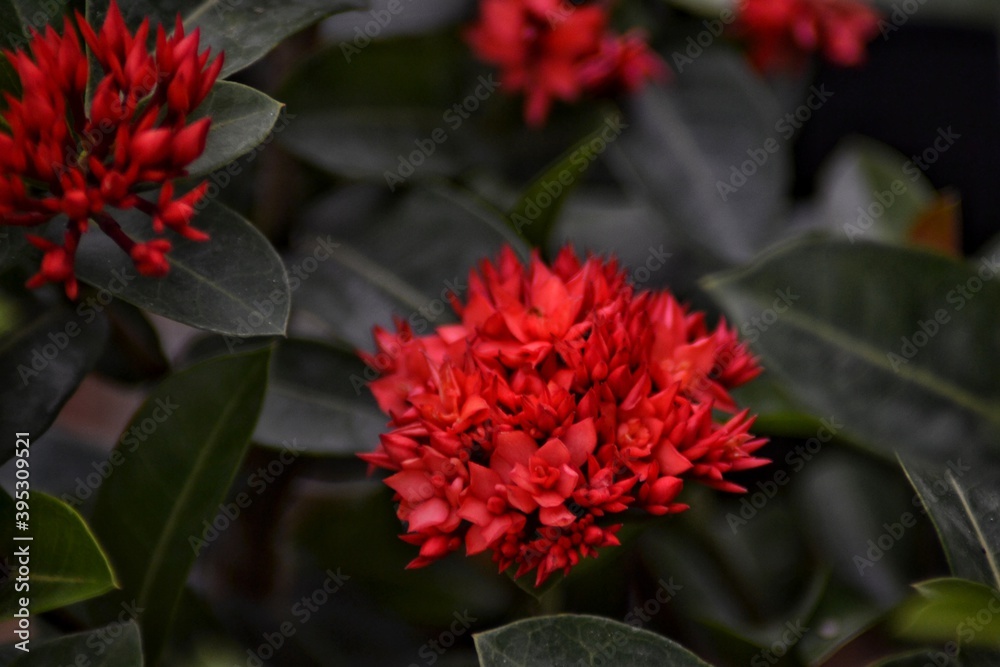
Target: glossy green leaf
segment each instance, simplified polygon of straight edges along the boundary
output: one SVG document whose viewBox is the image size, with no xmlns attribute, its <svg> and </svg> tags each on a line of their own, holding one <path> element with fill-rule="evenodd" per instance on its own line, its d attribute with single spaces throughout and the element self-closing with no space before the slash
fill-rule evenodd
<svg viewBox="0 0 1000 667">
<path fill-rule="evenodd" d="M 293 3 L 276 0 L 178 0 L 162 3 L 151 0 L 132 0 L 120 5 L 127 24 L 134 29 L 147 16 L 154 23 L 163 23 L 169 31 L 173 26 L 177 12 L 182 15 L 186 32 L 201 29 L 201 46 L 211 48 L 213 55 L 225 51 L 225 62 L 221 77 L 227 77 L 257 61 L 289 36 L 333 14 L 363 8 L 365 0 L 297 0 Z M 87 15 L 92 23 L 103 21 L 109 0 L 87 0 Z"/>
<path fill-rule="evenodd" d="M 996 466 L 959 458 L 938 466 L 901 456 L 900 462 L 935 525 L 954 575 L 1000 589 L 1000 496 L 997 492 L 997 483 L 1000 478 L 1000 470 Z"/>
<path fill-rule="evenodd" d="M 254 442 L 263 445 L 279 447 L 294 442 L 298 448 L 315 455 L 348 455 L 374 449 L 388 419 L 378 408 L 367 388 L 367 382 L 377 376 L 365 366 L 355 354 L 321 343 L 302 340 L 286 340 L 277 345 L 271 367 L 271 376 L 263 409 L 254 436 Z"/>
<path fill-rule="evenodd" d="M 367 4 L 366 0 L 298 0 L 291 2 L 280 0 L 258 0 L 254 2 L 244 2 L 240 0 L 203 0 L 196 2 L 185 0 L 184 21 L 186 30 L 201 29 L 203 43 L 215 52 L 225 51 L 226 60 L 221 76 L 227 77 L 258 60 L 289 36 L 334 14 L 364 8 Z"/>
<path fill-rule="evenodd" d="M 608 116 L 602 125 L 579 141 L 550 165 L 532 181 L 508 215 L 511 226 L 534 247 L 545 247 L 565 202 L 580 183 L 589 167 L 596 161 L 595 157 L 605 150 L 609 140 L 616 140 L 626 125 L 620 114 L 615 113 Z"/>
<path fill-rule="evenodd" d="M 934 254 L 873 244 L 806 241 L 780 248 L 744 269 L 707 278 L 702 283 L 735 323 L 769 322 L 754 344 L 768 370 L 784 377 L 795 397 L 819 416 L 832 416 L 845 424 L 844 434 L 889 458 L 896 449 L 905 454 L 929 456 L 995 447 L 1000 433 L 1000 377 L 980 360 L 1000 355 L 1000 285 L 979 279 L 974 269 Z"/>
<path fill-rule="evenodd" d="M 144 665 L 139 627 L 134 621 L 115 623 L 93 631 L 65 636 L 42 644 L 31 643 L 30 653 L 22 655 L 11 663 L 11 667 L 44 667 L 85 665 L 89 667 L 140 667 Z"/>
<path fill-rule="evenodd" d="M 258 90 L 236 83 L 223 81 L 216 84 L 206 98 L 191 117 L 191 121 L 204 117 L 211 117 L 212 121 L 204 152 L 187 170 L 192 177 L 205 175 L 228 164 L 253 149 L 266 139 L 274 127 L 283 105 Z"/>
<path fill-rule="evenodd" d="M 941 642 L 955 641 L 961 645 L 1000 649 L 1000 623 L 992 622 L 1000 613 L 1000 591 L 976 582 L 954 578 L 941 578 L 914 584 L 918 594 L 904 603 L 894 612 L 893 623 L 899 636 L 920 641 Z"/>
<path fill-rule="evenodd" d="M 115 451 L 123 459 L 100 489 L 92 525 L 106 548 L 124 589 L 108 603 L 131 601 L 144 610 L 141 617 L 146 655 L 154 662 L 164 646 L 188 572 L 196 557 L 191 541 L 202 535 L 202 522 L 212 518 L 239 468 L 261 407 L 266 385 L 270 349 L 210 360 L 177 373 L 160 384 L 135 415 Z"/>
<path fill-rule="evenodd" d="M 86 300 L 74 310 L 63 306 L 53 306 L 26 319 L 12 317 L 10 321 L 16 324 L 15 332 L 0 338 L 0 427 L 5 433 L 28 432 L 34 438 L 40 437 L 52 423 L 63 406 L 98 360 L 108 336 L 107 320 L 94 309 L 85 312 Z M 0 461 L 6 461 L 13 453 L 13 441 L 7 438 L 0 447 Z"/>
<path fill-rule="evenodd" d="M 594 666 L 611 664 L 635 667 L 706 667 L 707 663 L 672 641 L 648 631 L 599 617 L 567 614 L 522 620 L 496 629 L 473 635 L 481 667 L 550 667 L 554 665 Z"/>
<path fill-rule="evenodd" d="M 17 549 L 27 549 L 30 564 L 29 591 L 19 592 L 11 583 L 0 589 L 0 618 L 11 618 L 20 608 L 20 599 L 23 594 L 30 600 L 30 611 L 35 614 L 64 606 L 100 595 L 115 587 L 116 583 L 107 559 L 82 517 L 73 509 L 56 498 L 37 491 L 32 491 L 27 499 L 28 531 L 15 531 L 14 519 L 17 509 L 13 498 L 0 490 L 0 515 L 7 518 L 0 530 L 4 544 L 9 545 L 14 553 L 12 567 L 18 564 Z M 14 541 L 17 537 L 30 536 L 32 540 Z"/>
<path fill-rule="evenodd" d="M 174 247 L 169 256 L 171 270 L 164 279 L 139 276 L 130 259 L 104 234 L 87 234 L 81 245 L 77 259 L 77 273 L 81 280 L 143 309 L 197 328 L 235 336 L 284 334 L 289 308 L 288 280 L 281 259 L 263 235 L 237 213 L 215 202 L 211 202 L 194 217 L 193 225 L 209 234 L 211 240 L 198 242 L 180 238 L 173 238 Z M 115 216 L 129 235 L 139 240 L 151 239 L 152 231 L 148 217 L 133 210 Z"/>
<path fill-rule="evenodd" d="M 789 174 L 791 126 L 780 124 L 787 110 L 782 109 L 764 82 L 750 71 L 743 55 L 719 43 L 708 49 L 669 86 L 649 86 L 625 107 L 627 127 L 608 152 L 609 163 L 622 181 L 644 197 L 656 208 L 662 219 L 684 244 L 715 260 L 729 263 L 745 261 L 774 241 L 784 226 L 781 194 L 785 189 Z M 735 181 L 739 187 L 728 185 L 746 162 L 749 176 Z"/>
<path fill-rule="evenodd" d="M 329 216 L 339 209 L 346 192 L 326 199 L 314 212 L 295 244 L 295 251 L 287 259 L 290 277 L 301 287 L 295 296 L 299 320 L 310 321 L 313 335 L 338 339 L 354 347 L 371 349 L 371 327 L 376 324 L 389 327 L 396 316 L 410 323 L 417 335 L 427 334 L 432 327 L 455 320 L 448 298 L 449 293 L 464 294 L 469 270 L 485 257 L 495 256 L 504 242 L 523 252 L 525 247 L 506 224 L 502 216 L 461 191 L 447 188 L 421 188 L 402 198 L 395 198 L 388 210 L 372 205 L 373 219 L 364 221 L 349 237 L 335 237 L 327 232 Z M 422 245 L 417 251 L 400 239 L 435 238 L 435 243 Z"/>
</svg>

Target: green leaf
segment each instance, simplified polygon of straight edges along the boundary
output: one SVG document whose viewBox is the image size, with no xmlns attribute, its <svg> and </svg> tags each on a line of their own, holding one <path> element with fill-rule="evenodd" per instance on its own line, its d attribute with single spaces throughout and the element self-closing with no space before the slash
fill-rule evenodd
<svg viewBox="0 0 1000 667">
<path fill-rule="evenodd" d="M 278 0 L 175 0 L 159 3 L 155 0 L 131 0 L 120 5 L 127 24 L 134 29 L 148 16 L 153 24 L 163 23 L 168 31 L 172 30 L 177 12 L 182 15 L 186 33 L 191 33 L 196 27 L 201 29 L 201 48 L 210 47 L 213 55 L 225 51 L 225 63 L 220 77 L 225 78 L 263 57 L 287 37 L 334 14 L 366 7 L 365 0 L 297 0 L 293 2 Z M 108 0 L 87 0 L 87 16 L 93 22 L 101 22 L 109 4 Z"/>
<path fill-rule="evenodd" d="M 203 117 L 211 117 L 212 122 L 204 153 L 187 169 L 191 177 L 205 175 L 228 164 L 253 149 L 266 139 L 274 127 L 283 105 L 257 90 L 237 83 L 223 81 L 216 84 L 212 90 L 190 119 L 192 122 Z"/>
<path fill-rule="evenodd" d="M 934 665 L 938 667 L 959 667 L 960 663 L 954 658 L 945 654 L 939 650 L 935 651 L 927 650 L 896 655 L 871 664 L 870 667 L 927 667 L 927 665 Z"/>
<path fill-rule="evenodd" d="M 30 561 L 30 612 L 36 614 L 101 595 L 117 585 L 106 557 L 82 517 L 73 509 L 54 497 L 34 490 L 27 499 L 30 530 L 22 533 L 14 530 L 15 500 L 0 490 L 0 515 L 7 518 L 0 533 L 5 544 L 15 551 L 22 546 L 28 550 Z M 17 592 L 11 584 L 0 589 L 0 618 L 11 618 L 20 608 L 19 598 L 27 593 Z M 21 536 L 30 536 L 32 540 L 14 541 Z"/>
<path fill-rule="evenodd" d="M 798 524 L 805 527 L 817 553 L 822 553 L 831 564 L 840 581 L 846 582 L 885 612 L 909 594 L 909 584 L 919 573 L 914 571 L 912 554 L 919 544 L 915 527 L 920 511 L 911 504 L 912 496 L 902 478 L 887 478 L 887 465 L 855 451 L 838 449 L 833 445 L 824 445 L 834 451 L 822 451 L 809 461 L 796 455 L 802 478 L 795 487 L 792 504 L 800 517 Z M 893 547 L 876 556 L 870 556 L 873 543 L 889 530 L 886 525 L 895 530 L 887 536 L 893 540 Z M 829 503 L 834 494 L 840 502 Z"/>
<path fill-rule="evenodd" d="M 146 654 L 152 663 L 163 649 L 187 575 L 196 557 L 191 541 L 201 536 L 202 522 L 212 518 L 239 468 L 263 401 L 270 351 L 266 350 L 209 360 L 173 375 L 159 385 L 137 413 L 115 451 L 124 459 L 100 489 L 93 520 L 94 529 L 107 549 L 124 589 L 107 603 L 130 602 L 144 610 L 141 616 Z"/>
<path fill-rule="evenodd" d="M 284 335 L 289 309 L 289 292 L 287 276 L 280 258 L 263 235 L 240 215 L 216 202 L 211 202 L 194 218 L 194 225 L 210 235 L 210 241 L 196 242 L 181 238 L 173 238 L 174 247 L 168 257 L 172 269 L 165 278 L 151 278 L 138 275 L 130 259 L 104 234 L 88 234 L 84 238 L 77 256 L 77 275 L 84 281 L 140 308 L 201 329 L 235 336 Z M 115 216 L 127 234 L 144 242 L 153 236 L 148 216 L 133 210 Z"/>
<path fill-rule="evenodd" d="M 737 404 L 743 408 L 748 408 L 756 417 L 754 424 L 755 433 L 806 438 L 813 436 L 822 425 L 818 419 L 808 414 L 798 402 L 794 400 L 787 389 L 771 374 L 766 372 L 753 381 L 734 390 L 732 394 Z"/>
<path fill-rule="evenodd" d="M 810 665 L 822 664 L 884 617 L 885 610 L 864 599 L 849 587 L 831 580 L 813 614 L 806 623 L 812 631 L 806 634 L 796 646 L 797 653 Z"/>
<path fill-rule="evenodd" d="M 771 252 L 749 267 L 703 279 L 703 285 L 736 323 L 768 322 L 766 330 L 757 327 L 751 340 L 768 370 L 784 377 L 797 400 L 809 407 L 815 414 L 846 423 L 845 434 L 889 458 L 897 448 L 901 453 L 927 456 L 996 447 L 1000 430 L 1000 377 L 980 360 L 1000 355 L 1000 285 L 980 279 L 973 268 L 937 255 L 875 244 L 804 241 Z"/>
<path fill-rule="evenodd" d="M 510 610 L 515 598 L 522 598 L 506 578 L 497 574 L 496 567 L 488 557 L 476 559 L 457 555 L 424 568 L 406 570 L 406 564 L 418 555 L 418 549 L 398 538 L 402 526 L 393 509 L 392 492 L 379 481 L 352 481 L 331 486 L 326 492 L 309 494 L 301 499 L 288 532 L 291 542 L 308 553 L 314 563 L 335 564 L 351 577 L 351 590 L 361 591 L 370 599 L 380 601 L 377 608 L 417 626 L 447 625 L 453 621 L 455 610 L 467 610 L 478 619 L 501 617 Z"/>
<path fill-rule="evenodd" d="M 253 440 L 262 445 L 277 447 L 290 443 L 314 455 L 348 455 L 373 449 L 388 419 L 378 408 L 365 385 L 374 376 L 355 354 L 321 343 L 302 340 L 286 340 L 277 345 L 271 367 L 271 377 L 261 416 Z"/>
<path fill-rule="evenodd" d="M 474 639 L 481 667 L 548 667 L 555 665 L 593 666 L 613 664 L 634 667 L 706 667 L 707 663 L 672 641 L 653 633 L 614 621 L 592 616 L 576 615 L 558 615 L 523 620 L 489 631 L 475 634 Z"/>
<path fill-rule="evenodd" d="M 592 157 L 600 153 L 593 146 L 607 147 L 607 140 L 604 136 L 610 128 L 615 139 L 625 126 L 620 114 L 612 114 L 598 128 L 579 141 L 551 164 L 532 181 L 508 215 L 511 226 L 534 247 L 545 247 L 565 202 L 577 186 L 587 170 L 596 161 Z"/>
<path fill-rule="evenodd" d="M 347 59 L 339 45 L 332 45 L 301 64 L 285 84 L 279 94 L 295 112 L 295 120 L 279 135 L 282 146 L 298 157 L 335 175 L 375 180 L 385 188 L 385 173 L 399 171 L 401 161 L 418 149 L 417 140 L 433 148 L 433 152 L 422 151 L 419 164 L 407 181 L 450 174 L 482 161 L 483 144 L 470 135 L 475 124 L 459 116 L 450 108 L 462 99 L 455 94 L 468 84 L 458 76 L 456 65 L 468 50 L 459 40 L 436 35 L 431 38 L 403 38 L 369 45 L 360 57 Z M 336 86 L 316 86 L 317 81 L 336 82 Z M 433 141 L 435 129 L 444 142 Z"/>
<path fill-rule="evenodd" d="M 13 332 L 0 339 L 0 426 L 4 433 L 27 432 L 34 438 L 40 437 L 52 423 L 63 406 L 98 360 L 108 336 L 107 320 L 94 310 L 82 314 L 79 305 L 76 311 L 64 306 L 52 306 L 26 319 L 11 318 L 17 325 Z M 13 441 L 8 437 L 0 447 L 0 462 L 5 461 L 13 454 Z"/>
<path fill-rule="evenodd" d="M 248 66 L 265 55 L 287 37 L 334 14 L 366 8 L 367 0 L 297 0 L 293 3 L 282 0 L 257 0 L 253 2 L 243 2 L 239 0 L 203 0 L 197 3 L 185 0 L 183 13 L 185 29 L 189 31 L 199 27 L 202 32 L 202 44 L 211 47 L 214 54 L 224 50 L 226 59 L 221 76 L 226 77 Z"/>
<path fill-rule="evenodd" d="M 400 178 L 404 181 L 429 178 L 439 178 L 458 171 L 460 163 L 452 142 L 446 141 L 439 145 L 430 138 L 436 129 L 443 126 L 440 109 L 395 108 L 387 109 L 367 107 L 297 115 L 295 122 L 281 136 L 282 146 L 300 158 L 333 174 L 351 178 L 378 180 L 396 189 Z M 416 141 L 429 142 L 422 145 L 435 147 L 433 151 L 418 151 Z M 407 157 L 412 153 L 420 153 L 418 167 Z M 400 165 L 405 161 L 411 165 L 413 171 L 401 171 Z M 392 179 L 385 175 L 395 174 Z"/>
<path fill-rule="evenodd" d="M 897 634 L 902 637 L 919 641 L 942 642 L 956 641 L 963 646 L 974 646 L 1000 649 L 1000 623 L 991 622 L 1000 614 L 1000 591 L 976 582 L 954 578 L 941 578 L 914 584 L 918 594 L 898 607 L 892 617 Z M 988 621 L 979 620 L 983 615 L 988 616 Z"/>
<path fill-rule="evenodd" d="M 389 326 L 395 316 L 408 321 L 418 335 L 429 332 L 431 328 L 454 320 L 447 294 L 454 292 L 461 294 L 466 289 L 468 271 L 485 257 L 495 256 L 503 242 L 524 253 L 524 246 L 496 211 L 488 209 L 466 193 L 448 188 L 419 188 L 402 198 L 394 198 L 388 211 L 374 207 L 360 229 L 343 238 L 334 238 L 327 233 L 328 211 L 340 211 L 342 194 L 335 194 L 318 207 L 316 219 L 324 221 L 313 230 L 304 226 L 294 253 L 287 258 L 290 274 L 304 277 L 296 297 L 297 316 L 322 325 L 324 338 L 336 338 L 351 346 L 370 348 L 372 324 Z M 400 239 L 435 238 L 436 243 L 423 245 L 417 251 Z"/>
<path fill-rule="evenodd" d="M 931 517 L 947 556 L 952 573 L 956 576 L 975 581 L 1000 589 L 1000 500 L 996 485 L 998 470 L 995 464 L 990 466 L 980 463 L 964 462 L 960 459 L 938 466 L 901 456 L 900 463 Z"/>
<path fill-rule="evenodd" d="M 625 111 L 628 127 L 608 151 L 609 163 L 622 181 L 648 200 L 659 213 L 663 221 L 689 247 L 719 263 L 745 262 L 775 240 L 785 226 L 782 195 L 789 177 L 790 137 L 776 126 L 785 114 L 765 83 L 751 72 L 743 54 L 718 43 L 699 57 L 698 61 L 668 86 L 651 86 L 631 100 Z M 725 191 L 733 172 L 749 161 L 754 173 L 734 192 Z"/>
<path fill-rule="evenodd" d="M 821 187 L 821 213 L 833 230 L 850 240 L 880 241 L 900 245 L 907 243 L 910 234 L 920 215 L 933 201 L 934 189 L 922 173 L 914 168 L 915 174 L 903 170 L 908 158 L 886 146 L 869 139 L 856 138 L 841 145 L 826 166 Z"/>
<path fill-rule="evenodd" d="M 90 632 L 74 634 L 59 638 L 37 646 L 30 646 L 30 652 L 21 656 L 12 662 L 10 667 L 52 667 L 58 665 L 87 665 L 87 667 L 142 667 L 144 663 L 139 629 L 134 621 L 116 623 Z"/>
</svg>

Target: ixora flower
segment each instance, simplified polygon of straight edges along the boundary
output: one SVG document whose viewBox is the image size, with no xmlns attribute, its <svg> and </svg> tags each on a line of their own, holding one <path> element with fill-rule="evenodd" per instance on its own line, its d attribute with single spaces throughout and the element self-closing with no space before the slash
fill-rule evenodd
<svg viewBox="0 0 1000 667">
<path fill-rule="evenodd" d="M 172 243 L 162 236 L 141 244 L 125 234 L 108 209 L 138 209 L 151 217 L 152 230 L 160 236 L 168 229 L 188 239 L 206 240 L 208 236 L 190 224 L 206 184 L 176 197 L 172 180 L 186 175 L 186 168 L 204 151 L 210 118 L 189 122 L 189 116 L 207 96 L 223 65 L 222 55 L 210 61 L 209 50 L 199 53 L 199 31 L 186 36 L 179 15 L 174 33 L 168 37 L 162 26 L 157 27 L 155 54 L 148 51 L 149 23 L 146 19 L 134 34 L 127 28 L 117 5 L 113 0 L 101 29 L 96 32 L 78 12 L 73 22 L 66 17 L 61 35 L 49 25 L 43 32 L 34 31 L 26 49 L 3 53 L 21 80 L 20 95 L 7 93 L 0 128 L 0 225 L 37 226 L 63 215 L 67 221 L 62 245 L 29 234 L 29 241 L 44 252 L 39 272 L 28 281 L 29 288 L 52 282 L 64 284 L 68 297 L 75 298 L 78 290 L 73 260 L 80 240 L 92 221 L 129 255 L 141 275 L 162 277 L 170 269 L 165 257 Z M 98 78 L 93 75 L 81 45 L 81 35 L 103 74 Z M 162 187 L 157 201 L 146 200 L 137 193 L 158 185 Z M 88 83 L 93 92 L 87 104 Z"/>
<path fill-rule="evenodd" d="M 735 29 L 747 42 L 751 61 L 761 71 L 792 68 L 800 64 L 806 54 L 819 51 L 830 63 L 846 67 L 861 65 L 866 57 L 866 46 L 878 31 L 879 14 L 867 4 L 858 0 L 743 0 Z"/>
<path fill-rule="evenodd" d="M 583 558 L 596 556 L 598 548 L 617 545 L 618 515 L 632 507 L 659 516 L 688 509 L 676 499 L 687 479 L 724 491 L 745 492 L 726 475 L 766 464 L 753 453 L 766 442 L 749 433 L 754 418 L 737 409 L 729 390 L 754 378 L 761 368 L 725 322 L 710 330 L 702 313 L 691 313 L 668 292 L 635 291 L 615 262 L 592 257 L 583 262 L 567 247 L 549 267 L 536 254 L 526 266 L 506 247 L 495 262 L 485 261 L 470 274 L 467 300 L 452 299 L 461 321 L 418 337 L 401 321 L 394 333 L 375 327 L 376 354 L 360 354 L 383 374 L 369 385 L 392 427 L 374 452 L 359 455 L 372 466 L 393 472 L 384 482 L 395 491 L 398 517 L 407 524 L 404 540 L 420 547 L 409 567 L 422 567 L 464 546 L 468 556 L 489 550 L 501 571 L 512 568 L 517 578 L 534 570 L 536 587 L 557 571 L 567 572 Z"/>
<path fill-rule="evenodd" d="M 668 73 L 666 66 L 649 48 L 638 31 L 619 36 L 609 29 L 606 9 L 596 4 L 574 5 L 565 0 L 482 0 L 479 21 L 468 29 L 465 37 L 479 58 L 500 68 L 501 83 L 504 90 L 525 93 L 525 117 L 528 124 L 536 127 L 542 125 L 547 117 L 554 100 L 575 101 L 582 95 L 610 95 L 637 90 L 649 79 L 665 79 Z"/>
</svg>

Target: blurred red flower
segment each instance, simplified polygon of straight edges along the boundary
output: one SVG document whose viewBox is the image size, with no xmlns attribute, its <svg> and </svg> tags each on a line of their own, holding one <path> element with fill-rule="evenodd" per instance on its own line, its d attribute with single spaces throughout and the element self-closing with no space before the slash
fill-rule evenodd
<svg viewBox="0 0 1000 667">
<path fill-rule="evenodd" d="M 649 79 L 665 79 L 668 73 L 666 66 L 649 48 L 638 31 L 620 36 L 609 29 L 606 9 L 596 4 L 576 6 L 564 0 L 481 0 L 479 21 L 467 30 L 466 39 L 479 58 L 500 68 L 501 84 L 506 91 L 525 93 L 525 121 L 534 128 L 544 124 L 554 100 L 573 102 L 583 94 L 609 95 L 637 90 Z"/>
<path fill-rule="evenodd" d="M 615 534 L 622 525 L 606 518 L 636 507 L 658 516 L 688 509 L 676 499 L 687 479 L 725 491 L 744 492 L 725 475 L 768 463 L 752 454 L 766 442 L 748 433 L 754 418 L 737 411 L 729 390 L 758 376 L 760 367 L 724 321 L 710 331 L 701 313 L 690 313 L 667 292 L 635 291 L 615 262 L 592 257 L 581 263 L 569 247 L 549 267 L 535 255 L 525 267 L 507 247 L 496 262 L 485 261 L 471 273 L 465 303 L 454 297 L 453 305 L 461 321 L 418 337 L 401 321 L 395 333 L 375 328 L 376 354 L 361 355 L 383 374 L 369 386 L 392 426 L 375 452 L 360 455 L 373 466 L 394 472 L 384 482 L 395 491 L 398 517 L 408 525 L 403 539 L 421 548 L 409 567 L 421 567 L 463 546 L 469 555 L 490 550 L 501 571 L 514 567 L 517 577 L 536 570 L 536 586 L 557 571 L 567 572 L 583 557 L 596 556 L 597 548 L 619 544 Z M 721 424 L 713 418 L 713 410 L 732 415 Z"/>
<path fill-rule="evenodd" d="M 867 4 L 858 0 L 743 0 L 735 30 L 747 41 L 751 61 L 761 71 L 793 68 L 800 65 L 806 55 L 819 51 L 831 63 L 846 67 L 861 65 L 866 60 L 866 46 L 878 32 L 880 15 Z"/>
<path fill-rule="evenodd" d="M 211 120 L 207 117 L 190 123 L 188 115 L 200 105 L 216 80 L 224 62 L 221 55 L 210 62 L 209 50 L 199 53 L 199 31 L 186 36 L 179 15 L 174 33 L 168 37 L 162 26 L 157 27 L 155 54 L 148 50 L 149 20 L 145 20 L 134 34 L 127 28 L 116 2 L 112 1 L 99 33 L 77 12 L 75 22 L 66 17 L 61 35 L 48 25 L 42 33 L 34 31 L 26 49 L 3 52 L 22 83 L 20 94 L 6 94 L 0 129 L 0 225 L 39 226 L 61 215 L 68 217 L 62 245 L 34 235 L 27 238 L 44 253 L 39 272 L 28 281 L 29 288 L 52 282 L 64 283 L 67 295 L 75 299 L 78 290 L 73 261 L 81 237 L 92 220 L 131 257 L 140 275 L 163 276 L 170 270 L 165 254 L 171 250 L 171 242 L 163 237 L 140 243 L 126 235 L 107 209 L 138 209 L 151 216 L 154 233 L 161 234 L 167 228 L 189 239 L 204 240 L 209 236 L 189 225 L 206 184 L 175 198 L 173 183 L 204 150 Z M 102 77 L 94 80 L 80 40 L 80 35 L 101 68 Z M 157 201 L 142 199 L 138 192 L 157 185 L 163 186 Z M 93 92 L 89 104 L 85 101 L 89 82 Z"/>
</svg>

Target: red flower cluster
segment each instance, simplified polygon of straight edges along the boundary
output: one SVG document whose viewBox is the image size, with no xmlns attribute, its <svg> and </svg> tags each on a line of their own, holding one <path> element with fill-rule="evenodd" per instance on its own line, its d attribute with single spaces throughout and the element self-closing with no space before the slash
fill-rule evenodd
<svg viewBox="0 0 1000 667">
<path fill-rule="evenodd" d="M 826 59 L 834 64 L 846 67 L 862 64 L 866 57 L 866 46 L 877 33 L 880 15 L 868 5 L 858 0 L 743 0 L 736 29 L 747 41 L 751 60 L 760 71 L 791 68 L 800 64 L 804 56 L 820 50 Z"/>
<path fill-rule="evenodd" d="M 140 244 L 128 236 L 108 212 L 108 207 L 123 209 L 137 208 L 151 216 L 153 229 L 158 234 L 168 228 L 189 239 L 206 240 L 208 235 L 190 226 L 194 208 L 205 192 L 205 184 L 175 199 L 172 180 L 187 174 L 185 168 L 203 152 L 210 123 L 208 117 L 189 124 L 188 116 L 204 100 L 223 66 L 222 56 L 209 63 L 209 50 L 199 53 L 199 32 L 185 35 L 179 15 L 175 31 L 169 38 L 161 25 L 157 30 L 155 55 L 148 51 L 149 24 L 147 18 L 133 36 L 127 27 L 114 0 L 99 33 L 77 12 L 75 24 L 66 17 L 62 36 L 49 25 L 42 34 L 34 31 L 27 50 L 4 51 L 21 81 L 21 96 L 5 94 L 6 108 L 0 128 L 0 225 L 39 226 L 62 214 L 68 218 L 62 246 L 32 235 L 28 240 L 44 251 L 40 271 L 27 283 L 31 288 L 49 282 L 61 282 L 72 299 L 78 294 L 73 262 L 78 244 L 91 219 L 130 256 L 141 275 L 164 276 L 170 269 L 165 257 L 172 244 L 163 237 Z M 76 28 L 103 71 L 103 77 L 90 82 L 90 70 Z M 139 190 L 162 184 L 158 201 L 152 202 L 138 196 Z M 88 108 L 84 99 L 89 81 L 94 91 Z"/>
<path fill-rule="evenodd" d="M 634 31 L 622 36 L 609 30 L 607 9 L 595 4 L 576 6 L 565 0 L 482 0 L 480 20 L 465 33 L 467 40 L 480 59 L 500 67 L 502 87 L 513 92 L 523 91 L 526 97 L 525 116 L 529 126 L 543 125 L 554 100 L 574 101 L 583 94 L 608 95 L 637 90 L 649 79 L 664 79 L 668 72 L 666 66 L 648 47 L 640 33 Z"/>
<path fill-rule="evenodd" d="M 361 355 L 383 374 L 369 386 L 393 427 L 375 452 L 361 455 L 369 464 L 395 472 L 384 481 L 395 493 L 398 517 L 408 525 L 404 540 L 421 548 L 409 567 L 421 567 L 463 546 L 470 556 L 490 549 L 501 571 L 514 567 L 518 577 L 537 568 L 536 586 L 556 571 L 566 571 L 601 547 L 619 544 L 615 534 L 621 526 L 609 517 L 637 507 L 657 516 L 688 509 L 676 501 L 686 479 L 724 491 L 744 492 L 724 475 L 767 463 L 752 454 L 766 442 L 748 433 L 754 419 L 737 410 L 728 390 L 757 376 L 760 367 L 724 322 L 710 332 L 701 313 L 688 313 L 669 292 L 635 292 L 615 262 L 591 258 L 582 264 L 568 247 L 549 268 L 535 255 L 526 268 L 507 247 L 496 263 L 486 262 L 470 274 L 467 302 L 452 301 L 462 321 L 417 338 L 402 321 L 394 334 L 376 327 L 377 355 Z M 713 419 L 713 409 L 732 414 L 722 424 Z"/>
</svg>

